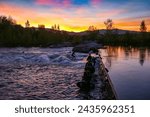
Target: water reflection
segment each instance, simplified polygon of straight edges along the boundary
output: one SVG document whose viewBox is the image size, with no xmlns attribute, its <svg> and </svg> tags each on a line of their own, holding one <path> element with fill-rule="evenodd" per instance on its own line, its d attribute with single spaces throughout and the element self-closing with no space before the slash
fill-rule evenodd
<svg viewBox="0 0 150 117">
<path fill-rule="evenodd" d="M 139 51 L 139 56 L 140 60 L 139 61 L 142 66 L 143 66 L 145 59 L 146 53 L 146 49 L 145 48 L 141 48 Z"/>
<path fill-rule="evenodd" d="M 120 99 L 150 99 L 150 91 L 149 93 L 150 85 L 150 71 L 149 73 L 150 65 L 150 49 L 148 48 L 140 47 L 142 48 L 124 47 L 111 47 L 111 46 L 104 50 L 100 50 L 103 60 L 103 61 L 105 65 L 108 69 L 110 71 L 109 74 L 111 78 L 116 90 L 118 94 Z"/>
<path fill-rule="evenodd" d="M 104 54 L 103 52 L 104 56 L 107 56 L 106 60 L 106 61 L 105 65 L 106 64 L 108 68 L 111 68 L 112 63 L 112 59 L 115 60 L 120 59 L 118 58 L 123 58 L 127 60 L 132 59 L 130 58 L 139 59 L 139 62 L 142 67 L 144 64 L 145 59 L 150 59 L 150 49 L 146 48 L 140 48 L 124 47 L 112 47 L 108 46 L 106 50 L 103 51 L 107 52 Z M 105 54 L 107 53 L 107 55 Z"/>
</svg>

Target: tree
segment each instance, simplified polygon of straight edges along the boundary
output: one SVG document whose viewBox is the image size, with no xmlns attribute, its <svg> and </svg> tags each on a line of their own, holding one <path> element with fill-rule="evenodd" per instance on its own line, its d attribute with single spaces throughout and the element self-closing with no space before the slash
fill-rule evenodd
<svg viewBox="0 0 150 117">
<path fill-rule="evenodd" d="M 93 26 L 89 26 L 88 31 L 93 31 L 97 30 L 97 28 Z"/>
<path fill-rule="evenodd" d="M 57 28 L 56 23 L 54 26 L 54 30 L 58 29 Z"/>
<path fill-rule="evenodd" d="M 57 30 L 60 30 L 60 27 L 58 23 Z"/>
<path fill-rule="evenodd" d="M 140 25 L 140 31 L 142 32 L 146 32 L 147 30 L 147 28 L 144 20 L 143 20 Z"/>
<path fill-rule="evenodd" d="M 5 16 L 0 16 L 0 24 L 7 25 L 16 25 L 16 21 L 13 19 L 11 19 L 13 18 L 9 16 L 8 18 Z"/>
<path fill-rule="evenodd" d="M 8 21 L 10 21 L 12 25 L 16 25 L 16 20 L 14 20 L 10 15 L 8 18 Z"/>
<path fill-rule="evenodd" d="M 56 24 L 52 26 L 51 29 L 56 30 L 60 30 L 60 28 L 59 23 L 57 26 Z"/>
<path fill-rule="evenodd" d="M 113 23 L 112 19 L 107 19 L 104 23 L 105 25 L 107 30 L 111 30 L 113 27 Z"/>
<path fill-rule="evenodd" d="M 25 27 L 28 28 L 30 27 L 30 24 L 28 20 L 27 21 L 25 24 Z"/>
<path fill-rule="evenodd" d="M 54 26 L 53 26 L 50 28 L 54 30 Z"/>
</svg>

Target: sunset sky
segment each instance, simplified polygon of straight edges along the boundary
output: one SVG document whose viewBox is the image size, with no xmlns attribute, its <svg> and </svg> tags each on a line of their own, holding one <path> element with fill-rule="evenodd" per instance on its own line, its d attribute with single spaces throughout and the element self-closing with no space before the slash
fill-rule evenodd
<svg viewBox="0 0 150 117">
<path fill-rule="evenodd" d="M 103 29 L 105 28 L 104 21 L 110 18 L 113 20 L 115 28 L 131 30 L 139 30 L 140 21 L 145 20 L 149 32 L 150 28 L 150 0 L 0 0 L 0 15 L 10 16 L 16 20 L 18 24 L 25 26 L 25 21 L 29 20 L 31 26 L 37 27 L 39 23 L 40 24 L 43 24 L 48 28 L 55 24 L 59 24 L 61 29 L 62 30 L 73 31 L 77 32 L 87 30 L 90 25 L 94 25 L 95 26 L 99 29 Z"/>
</svg>

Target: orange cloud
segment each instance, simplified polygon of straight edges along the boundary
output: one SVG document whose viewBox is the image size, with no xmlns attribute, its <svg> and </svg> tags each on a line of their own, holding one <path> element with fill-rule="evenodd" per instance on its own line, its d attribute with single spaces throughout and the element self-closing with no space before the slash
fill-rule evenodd
<svg viewBox="0 0 150 117">
<path fill-rule="evenodd" d="M 16 21 L 17 19 L 17 23 L 22 25 L 23 27 L 27 19 L 28 20 L 29 20 L 31 25 L 37 27 L 39 23 L 40 24 L 44 24 L 47 27 L 51 27 L 51 25 L 56 24 L 54 23 L 59 24 L 63 24 L 63 22 L 62 18 L 65 17 L 64 14 L 60 14 L 58 15 L 54 13 L 54 14 L 45 13 L 41 12 L 38 12 L 36 9 L 32 8 L 26 8 L 13 5 L 11 5 L 1 4 L 0 11 L 0 13 L 1 15 L 12 16 Z M 53 12 L 59 12 L 55 8 Z"/>
<path fill-rule="evenodd" d="M 134 18 L 136 19 L 132 18 L 134 19 L 128 18 L 117 20 L 116 19 L 114 26 L 117 28 L 129 30 L 134 30 L 139 31 L 140 27 L 140 24 L 142 20 L 145 20 L 146 25 L 149 32 L 150 26 L 150 18 L 148 17 L 146 18 L 142 19 L 144 18 Z"/>
<path fill-rule="evenodd" d="M 19 22 L 17 23 L 21 23 L 21 24 L 27 20 L 28 18 L 29 20 L 33 17 L 31 16 L 38 16 L 38 14 L 34 9 L 30 9 L 24 8 L 18 6 L 12 5 L 1 4 L 0 7 L 0 14 L 4 15 L 11 16 Z"/>
<path fill-rule="evenodd" d="M 65 30 L 69 30 L 69 32 L 72 28 L 74 30 L 72 31 L 81 30 L 85 29 L 84 24 L 85 26 L 89 25 L 88 19 L 86 20 L 78 16 L 81 12 L 83 9 L 81 11 L 81 8 L 77 14 L 77 16 L 71 15 L 66 12 L 62 11 L 62 9 L 58 8 L 50 9 L 49 12 L 44 13 L 36 10 L 37 9 L 31 8 L 26 8 L 13 5 L 11 5 L 1 4 L 0 10 L 0 14 L 3 15 L 11 16 L 18 21 L 17 22 L 17 23 L 22 25 L 23 27 L 27 19 L 28 21 L 29 19 L 31 26 L 36 26 L 37 28 L 38 24 L 43 24 L 47 27 L 51 27 L 54 24 L 58 24 L 62 25 L 62 27 L 61 29 Z M 81 28 L 82 25 L 84 28 Z M 76 28 L 78 27 L 79 29 Z M 70 25 L 70 29 L 69 27 Z"/>
</svg>

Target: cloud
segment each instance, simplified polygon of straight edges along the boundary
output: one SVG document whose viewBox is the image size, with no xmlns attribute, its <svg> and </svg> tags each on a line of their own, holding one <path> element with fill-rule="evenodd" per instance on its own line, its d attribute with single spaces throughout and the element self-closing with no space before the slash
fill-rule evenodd
<svg viewBox="0 0 150 117">
<path fill-rule="evenodd" d="M 82 30 L 86 30 L 90 25 L 94 25 L 98 28 L 105 28 L 104 21 L 109 18 L 113 18 L 112 19 L 116 28 L 120 28 L 125 29 L 130 28 L 128 29 L 138 30 L 141 20 L 145 20 L 148 27 L 149 29 L 150 27 L 150 19 L 149 10 L 141 10 L 140 11 L 139 6 L 135 8 L 137 10 L 130 9 L 130 4 L 123 5 L 120 7 L 114 7 L 114 5 L 111 6 L 110 3 L 105 4 L 104 5 L 102 0 L 80 0 L 81 1 L 75 4 L 76 3 L 72 2 L 76 0 L 33 0 L 31 5 L 29 5 L 29 3 L 25 5 L 21 2 L 22 3 L 14 2 L 15 3 L 9 2 L 11 3 L 5 2 L 0 2 L 0 13 L 1 15 L 10 16 L 17 20 L 18 23 L 24 26 L 26 19 L 30 21 L 31 26 L 38 26 L 38 24 L 43 24 L 47 27 L 51 27 L 54 24 L 60 24 L 61 28 L 61 29 L 68 30 L 78 31 Z M 83 1 L 89 1 L 89 5 L 85 2 L 83 6 Z M 94 4 L 100 6 L 95 8 Z M 17 1 L 19 0 L 15 0 L 13 1 Z"/>
<path fill-rule="evenodd" d="M 35 0 L 35 4 L 43 6 L 47 6 L 56 7 L 67 7 L 71 6 L 71 0 Z"/>
<path fill-rule="evenodd" d="M 36 2 L 35 0 L 36 4 L 41 5 L 52 5 L 56 4 L 56 1 L 52 0 L 36 0 Z"/>
<path fill-rule="evenodd" d="M 50 6 L 54 6 L 52 7 L 56 6 L 55 7 L 57 6 L 62 7 L 66 7 L 64 6 L 68 7 L 70 6 L 70 7 L 74 6 L 78 6 L 91 5 L 98 5 L 103 1 L 101 0 L 35 0 L 35 2 L 37 5 Z"/>
<path fill-rule="evenodd" d="M 30 18 L 30 17 L 38 15 L 38 14 L 34 9 L 30 8 L 25 8 L 15 5 L 5 4 L 1 3 L 0 8 L 0 14 L 2 15 L 11 16 L 17 20 L 21 20 L 25 18 Z"/>
<path fill-rule="evenodd" d="M 112 18 L 120 15 L 123 13 L 128 12 L 126 10 L 118 9 L 111 9 L 113 10 L 104 11 L 96 14 L 96 16 L 101 18 L 104 19 Z"/>
<path fill-rule="evenodd" d="M 103 1 L 101 0 L 91 0 L 91 4 L 93 5 L 97 5 L 101 3 Z"/>
</svg>

